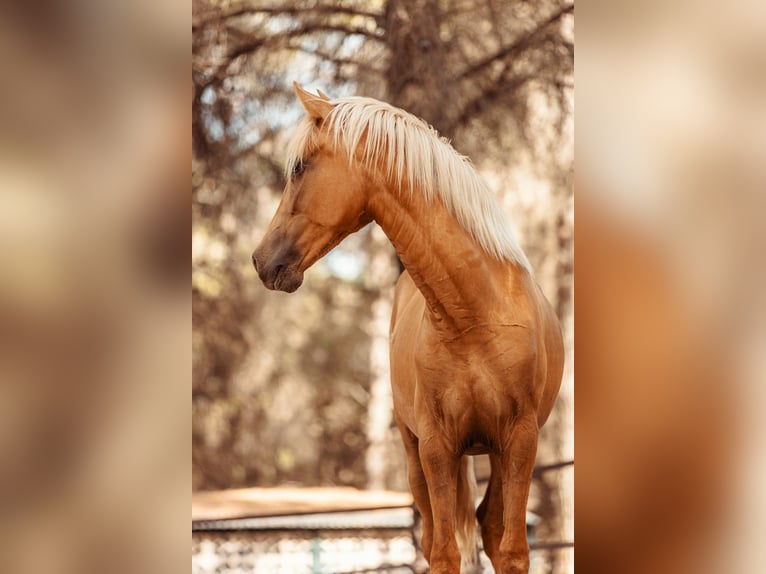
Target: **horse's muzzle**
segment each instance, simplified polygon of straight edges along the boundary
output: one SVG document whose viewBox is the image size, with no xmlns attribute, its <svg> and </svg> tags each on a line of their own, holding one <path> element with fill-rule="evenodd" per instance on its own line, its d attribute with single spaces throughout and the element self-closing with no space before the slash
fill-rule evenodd
<svg viewBox="0 0 766 574">
<path fill-rule="evenodd" d="M 299 258 L 293 249 L 283 249 L 271 256 L 264 254 L 262 248 L 257 248 L 252 255 L 253 265 L 265 287 L 271 290 L 276 290 L 291 293 L 299 288 L 303 280 L 303 273 L 298 268 Z"/>
</svg>

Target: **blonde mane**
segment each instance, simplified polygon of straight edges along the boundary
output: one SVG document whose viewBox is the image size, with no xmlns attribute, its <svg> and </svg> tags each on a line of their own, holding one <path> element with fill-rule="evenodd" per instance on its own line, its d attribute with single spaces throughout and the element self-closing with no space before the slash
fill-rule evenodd
<svg viewBox="0 0 766 574">
<path fill-rule="evenodd" d="M 478 174 L 468 159 L 460 154 L 428 124 L 405 111 L 371 98 L 347 97 L 329 101 L 333 106 L 326 120 L 334 139 L 335 149 L 344 149 L 352 162 L 359 156 L 364 167 L 371 170 L 382 163 L 386 172 L 385 176 L 392 179 L 400 190 L 407 185 L 411 194 L 416 187 L 422 191 L 429 202 L 437 195 L 462 226 L 472 235 L 487 253 L 501 260 L 507 260 L 522 266 L 531 273 L 531 266 L 515 238 L 509 222 L 497 199 Z M 316 130 L 314 122 L 306 117 L 301 123 L 289 146 L 286 168 L 288 178 L 293 166 L 315 142 Z"/>
</svg>

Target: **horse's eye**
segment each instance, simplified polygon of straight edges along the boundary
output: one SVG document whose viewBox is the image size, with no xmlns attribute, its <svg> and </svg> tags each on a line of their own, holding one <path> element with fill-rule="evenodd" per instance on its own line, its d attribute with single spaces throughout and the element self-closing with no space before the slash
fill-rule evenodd
<svg viewBox="0 0 766 574">
<path fill-rule="evenodd" d="M 296 177 L 300 176 L 303 172 L 305 168 L 304 164 L 302 160 L 298 160 L 295 164 L 292 171 L 293 176 Z"/>
</svg>

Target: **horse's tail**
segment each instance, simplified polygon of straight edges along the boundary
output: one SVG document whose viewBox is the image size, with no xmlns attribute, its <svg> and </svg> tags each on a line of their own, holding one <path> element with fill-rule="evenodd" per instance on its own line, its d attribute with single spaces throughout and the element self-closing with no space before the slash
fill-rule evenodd
<svg viewBox="0 0 766 574">
<path fill-rule="evenodd" d="M 456 534 L 458 546 L 462 557 L 462 566 L 461 571 L 466 571 L 466 567 L 473 566 L 477 562 L 476 525 L 475 503 L 477 488 L 473 459 L 469 456 L 463 456 L 459 467 L 457 485 L 456 518 Z"/>
</svg>

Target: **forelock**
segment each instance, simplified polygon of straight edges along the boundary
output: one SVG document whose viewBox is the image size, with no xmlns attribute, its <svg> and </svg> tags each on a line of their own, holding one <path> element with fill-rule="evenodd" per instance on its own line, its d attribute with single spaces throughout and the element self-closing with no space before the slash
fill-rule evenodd
<svg viewBox="0 0 766 574">
<path fill-rule="evenodd" d="M 297 162 L 302 161 L 305 156 L 313 151 L 318 145 L 318 130 L 315 122 L 307 116 L 301 120 L 296 129 L 295 133 L 288 144 L 285 165 L 285 176 L 289 179 L 291 173 L 293 168 Z"/>
</svg>

